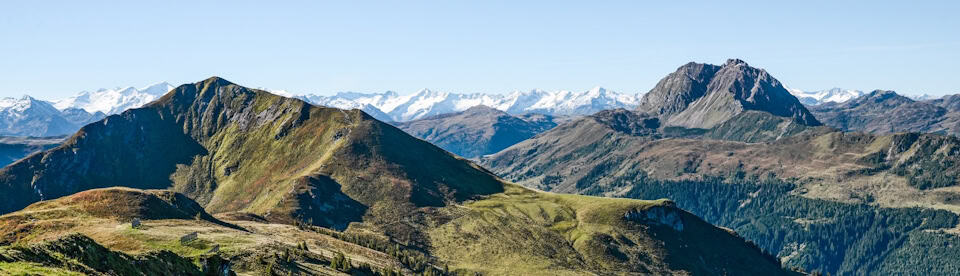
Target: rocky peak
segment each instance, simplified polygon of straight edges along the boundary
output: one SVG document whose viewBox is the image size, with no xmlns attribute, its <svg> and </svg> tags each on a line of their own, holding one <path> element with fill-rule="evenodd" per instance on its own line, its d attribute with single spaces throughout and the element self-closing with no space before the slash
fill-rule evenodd
<svg viewBox="0 0 960 276">
<path fill-rule="evenodd" d="M 643 96 L 638 110 L 654 114 L 672 114 L 677 113 L 686 108 L 689 104 L 703 96 L 706 91 L 706 87 L 720 68 L 720 66 L 690 62 L 678 68 L 675 72 L 671 73 L 659 81 L 655 88 Z"/>
<path fill-rule="evenodd" d="M 767 112 L 777 116 L 793 118 L 797 122 L 805 125 L 816 126 L 820 124 L 814 117 L 782 84 L 763 69 L 755 68 L 738 59 L 731 59 L 721 66 L 693 63 L 686 64 L 664 78 L 648 93 L 643 97 L 638 111 L 660 116 L 667 125 L 680 126 L 692 128 L 711 128 L 745 111 L 752 110 Z"/>
<path fill-rule="evenodd" d="M 744 61 L 743 60 L 734 58 L 735 59 L 728 59 L 726 62 L 724 66 L 742 66 L 749 67 L 749 65 Z"/>
</svg>

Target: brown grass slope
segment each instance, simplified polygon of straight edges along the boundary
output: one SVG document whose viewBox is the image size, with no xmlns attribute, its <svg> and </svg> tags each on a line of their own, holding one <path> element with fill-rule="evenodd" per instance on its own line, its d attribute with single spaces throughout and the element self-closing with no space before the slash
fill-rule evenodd
<svg viewBox="0 0 960 276">
<path fill-rule="evenodd" d="M 462 205 L 443 207 L 426 216 L 437 224 L 426 226 L 424 238 L 431 241 L 426 251 L 434 262 L 462 272 L 480 272 L 487 275 L 574 275 L 638 273 L 664 275 L 783 274 L 778 261 L 735 234 L 714 226 L 678 208 L 669 200 L 652 201 L 602 198 L 545 193 L 507 184 L 505 192 L 466 202 Z M 379 268 L 401 267 L 396 260 L 387 254 L 331 238 L 326 234 L 284 225 L 247 221 L 221 222 L 206 215 L 197 204 L 180 194 L 166 191 L 145 191 L 118 187 L 87 191 L 54 200 L 37 203 L 17 212 L 0 216 L 0 233 L 18 233 L 7 228 L 31 228 L 17 235 L 3 236 L 3 243 L 19 245 L 8 248 L 0 247 L 0 270 L 15 261 L 89 273 L 112 267 L 125 267 L 133 259 L 148 264 L 158 255 L 169 262 L 150 268 L 154 270 L 172 269 L 189 270 L 193 268 L 175 262 L 187 258 L 210 258 L 212 254 L 204 253 L 215 245 L 220 245 L 220 255 L 239 270 L 254 273 L 262 272 L 259 260 L 272 254 L 268 247 L 277 252 L 299 241 L 309 241 L 312 254 L 298 254 L 291 269 L 307 274 L 322 274 L 323 265 L 318 267 L 313 255 L 332 256 L 334 252 L 345 252 L 355 261 Z M 98 250 L 79 255 L 69 247 L 57 247 L 24 257 L 24 245 L 46 248 L 47 241 L 57 242 L 79 240 Z M 179 236 L 198 231 L 200 240 L 186 245 L 178 243 Z M 129 220 L 134 217 L 144 218 L 142 229 L 130 229 Z"/>
<path fill-rule="evenodd" d="M 185 258 L 168 251 L 153 252 L 135 256 L 113 251 L 99 244 L 88 237 L 77 234 L 71 234 L 53 240 L 26 246 L 0 247 L 0 274 L 7 275 L 199 275 L 216 275 L 227 264 L 224 260 L 215 256 L 199 258 Z"/>
<path fill-rule="evenodd" d="M 239 229 L 239 227 L 220 221 L 204 211 L 200 205 L 182 194 L 164 190 L 140 190 L 128 188 L 117 187 L 89 190 L 54 200 L 37 202 L 19 211 L 0 216 L 0 244 L 11 243 L 37 235 L 41 235 L 73 227 L 76 221 L 92 218 L 104 219 L 127 223 L 136 218 L 144 220 L 178 219 L 203 221 L 230 228 Z"/>
</svg>

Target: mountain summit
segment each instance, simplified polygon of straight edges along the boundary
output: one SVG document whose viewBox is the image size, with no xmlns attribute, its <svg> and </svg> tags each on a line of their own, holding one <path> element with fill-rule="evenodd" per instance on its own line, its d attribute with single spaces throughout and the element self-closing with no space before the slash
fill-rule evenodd
<svg viewBox="0 0 960 276">
<path fill-rule="evenodd" d="M 788 117 L 801 124 L 811 126 L 817 126 L 821 123 L 792 95 L 784 87 L 781 83 L 764 70 L 752 67 L 742 60 L 730 59 L 722 66 L 691 62 L 682 66 L 664 78 L 648 93 L 642 98 L 638 111 L 659 116 L 666 125 L 708 129 L 726 121 L 745 111 L 763 111 L 779 117 Z"/>
</svg>

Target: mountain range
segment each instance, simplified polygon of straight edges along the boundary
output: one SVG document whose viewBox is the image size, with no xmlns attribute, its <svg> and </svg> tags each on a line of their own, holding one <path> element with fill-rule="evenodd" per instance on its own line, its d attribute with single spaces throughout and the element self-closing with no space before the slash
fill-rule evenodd
<svg viewBox="0 0 960 276">
<path fill-rule="evenodd" d="M 778 261 L 732 231 L 716 227 L 676 207 L 674 201 L 615 199 L 539 192 L 504 181 L 482 167 L 414 137 L 363 112 L 317 106 L 215 78 L 180 86 L 141 108 L 131 109 L 85 126 L 59 146 L 16 162 L 0 170 L 0 243 L 0 251 L 0 269 L 58 269 L 48 274 L 71 272 L 106 274 L 137 270 L 131 265 L 159 273 L 216 274 L 334 274 L 393 275 L 397 273 L 431 275 L 605 274 L 788 275 Z"/>
<path fill-rule="evenodd" d="M 835 274 L 948 274 L 960 267 L 954 260 L 960 253 L 954 245 L 960 243 L 960 237 L 952 233 L 960 221 L 956 209 L 960 179 L 960 140 L 954 137 L 920 133 L 878 134 L 846 132 L 821 125 L 834 120 L 807 109 L 767 72 L 735 59 L 721 65 L 689 63 L 662 79 L 642 100 L 637 110 L 610 110 L 570 121 L 495 154 L 480 158 L 480 164 L 506 179 L 525 186 L 553 192 L 633 198 L 672 198 L 679 206 L 718 225 L 728 227 L 777 256 L 785 265 L 800 267 L 807 271 Z M 936 102 L 941 106 L 952 106 L 949 100 Z M 844 104 L 855 105 L 857 98 Z"/>
<path fill-rule="evenodd" d="M 900 95 L 893 91 L 876 90 L 870 93 L 846 102 L 825 104 L 811 107 L 811 111 L 827 125 L 846 131 L 859 131 L 880 134 L 886 134 L 902 132 L 913 132 L 947 134 L 956 136 L 960 134 L 960 95 L 949 95 L 939 99 L 918 101 L 911 98 Z"/>
<path fill-rule="evenodd" d="M 87 91 L 83 91 L 74 96 L 52 102 L 57 109 L 62 110 L 73 108 L 82 109 L 90 113 L 95 113 L 99 112 L 108 115 L 117 114 L 131 108 L 136 108 L 144 105 L 158 98 L 175 87 L 166 82 L 162 82 L 141 88 L 132 87 L 108 89 L 100 89 L 93 92 Z"/>
<path fill-rule="evenodd" d="M 788 91 L 796 97 L 802 104 L 809 105 L 817 105 L 827 103 L 842 103 L 861 96 L 865 93 L 858 90 L 835 88 L 817 91 L 804 91 L 796 89 L 788 89 Z"/>
<path fill-rule="evenodd" d="M 504 95 L 496 94 L 462 94 L 434 91 L 425 89 L 409 95 L 400 95 L 394 92 L 386 92 L 378 94 L 369 94 L 350 92 L 342 92 L 332 96 L 305 95 L 297 96 L 285 91 L 277 90 L 270 93 L 299 98 L 317 105 L 348 109 L 360 109 L 379 120 L 387 122 L 403 122 L 438 115 L 463 111 L 471 107 L 484 105 L 515 115 L 536 113 L 555 116 L 586 115 L 610 108 L 631 108 L 637 106 L 639 95 L 626 95 L 598 87 L 582 92 L 533 90 L 525 92 L 518 91 Z M 68 98 L 46 103 L 63 113 L 59 117 L 89 118 L 87 120 L 73 119 L 74 124 L 63 123 L 58 119 L 49 119 L 50 116 L 58 117 L 53 110 L 47 110 L 46 114 L 35 119 L 26 119 L 33 123 L 9 122 L 5 130 L 0 131 L 0 135 L 26 136 L 62 135 L 71 133 L 84 124 L 98 120 L 106 115 L 117 114 L 125 110 L 142 106 L 154 100 L 173 88 L 169 83 L 163 82 L 141 88 L 132 87 L 84 91 Z M 16 108 L 5 112 L 17 117 L 32 118 L 39 115 L 23 113 Z M 11 106 L 17 99 L 8 98 L 0 100 L 0 108 Z"/>
<path fill-rule="evenodd" d="M 0 135 L 13 136 L 55 136 L 73 133 L 82 126 L 88 123 L 102 119 L 105 115 L 99 112 L 91 114 L 81 109 L 69 108 L 60 111 L 50 103 L 27 96 L 20 98 L 0 98 Z"/>
<path fill-rule="evenodd" d="M 164 82 L 139 89 L 133 87 L 110 89 L 101 89 L 94 92 L 84 91 L 68 98 L 52 102 L 42 101 L 26 95 L 21 98 L 0 98 L 0 135 L 15 136 L 54 136 L 71 134 L 87 124 L 101 119 L 108 115 L 119 113 L 130 108 L 140 107 L 164 94 L 172 88 L 170 84 Z"/>
<path fill-rule="evenodd" d="M 360 109 L 381 120 L 403 122 L 443 114 L 464 111 L 472 107 L 482 105 L 506 112 L 512 115 L 535 113 L 557 116 L 568 115 L 588 115 L 603 110 L 617 108 L 632 108 L 638 104 L 639 95 L 629 95 L 607 90 L 599 86 L 583 92 L 530 90 L 525 92 L 517 91 L 507 94 L 463 94 L 435 91 L 425 89 L 409 95 L 400 95 L 392 91 L 376 94 L 368 94 L 349 92 L 339 93 L 334 96 L 305 95 L 300 98 L 317 105 L 349 109 Z"/>
</svg>

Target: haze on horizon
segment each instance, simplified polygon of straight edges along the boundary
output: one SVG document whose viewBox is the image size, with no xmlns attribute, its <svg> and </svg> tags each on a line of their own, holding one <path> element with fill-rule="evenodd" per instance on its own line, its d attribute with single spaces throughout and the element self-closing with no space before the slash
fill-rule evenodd
<svg viewBox="0 0 960 276">
<path fill-rule="evenodd" d="M 954 79 L 956 64 L 960 59 L 960 20 L 954 14 L 960 7 L 955 1 L 833 3 L 828 1 L 784 3 L 754 1 L 682 3 L 647 3 L 624 1 L 602 3 L 486 1 L 472 3 L 439 1 L 372 3 L 299 1 L 268 5 L 255 2 L 210 1 L 206 2 L 174 1 L 157 3 L 89 1 L 60 1 L 56 4 L 22 1 L 0 2 L 0 96 L 30 95 L 46 99 L 64 98 L 80 91 L 119 86 L 144 86 L 164 80 L 174 85 L 197 81 L 216 75 L 247 86 L 329 95 L 339 91 L 412 93 L 422 88 L 459 93 L 498 93 L 534 89 L 584 91 L 596 86 L 626 93 L 646 92 L 667 74 L 688 61 L 722 64 L 727 58 L 740 58 L 754 66 L 766 69 L 789 87 L 811 91 L 836 87 L 865 90 L 887 89 L 906 94 L 960 94 L 960 87 Z"/>
</svg>

